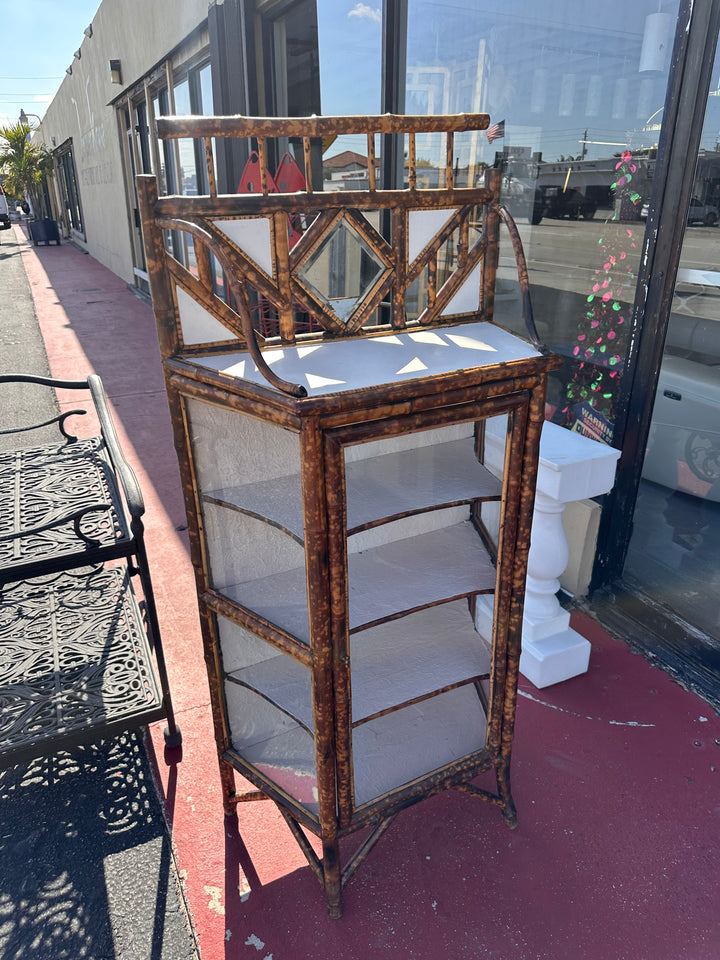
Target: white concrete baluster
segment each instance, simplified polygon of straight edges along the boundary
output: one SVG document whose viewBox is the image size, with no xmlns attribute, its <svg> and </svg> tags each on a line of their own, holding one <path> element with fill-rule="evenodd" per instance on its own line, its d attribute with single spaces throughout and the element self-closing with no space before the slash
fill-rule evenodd
<svg viewBox="0 0 720 960">
<path fill-rule="evenodd" d="M 525 626 L 529 618 L 536 625 L 536 634 L 554 632 L 555 621 L 562 612 L 556 595 L 560 587 L 559 577 L 567 567 L 569 553 L 567 539 L 562 521 L 565 504 L 550 497 L 541 491 L 537 491 L 533 519 L 525 598 Z"/>
<path fill-rule="evenodd" d="M 520 671 L 538 687 L 545 687 L 588 671 L 590 643 L 569 627 L 570 614 L 562 608 L 556 595 L 560 587 L 559 577 L 565 571 L 568 561 L 568 543 L 561 517 L 568 502 L 598 496 L 612 488 L 619 451 L 546 421 L 542 432 L 535 507 L 528 564 Z M 484 459 L 487 466 L 497 472 L 501 469 L 504 450 L 504 421 L 498 418 L 487 423 Z M 483 635 L 490 636 L 493 606 L 491 597 L 478 597 L 476 624 Z"/>
</svg>

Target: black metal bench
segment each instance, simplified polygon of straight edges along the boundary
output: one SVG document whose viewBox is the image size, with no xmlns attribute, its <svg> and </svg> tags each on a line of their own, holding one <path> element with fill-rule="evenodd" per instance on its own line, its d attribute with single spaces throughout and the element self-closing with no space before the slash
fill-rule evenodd
<svg viewBox="0 0 720 960">
<path fill-rule="evenodd" d="M 69 410 L 41 423 L 0 430 L 0 435 L 15 435 L 56 424 L 61 435 L 57 443 L 0 452 L 0 767 L 163 718 L 168 720 L 165 738 L 167 747 L 179 747 L 182 737 L 175 721 L 144 542 L 144 504 L 137 480 L 121 451 L 100 378 L 92 374 L 86 381 L 68 381 L 24 375 L 0 376 L 0 384 L 25 384 L 90 392 L 101 433 L 89 439 L 78 439 L 66 428 L 69 418 L 86 415 L 87 410 Z"/>
</svg>

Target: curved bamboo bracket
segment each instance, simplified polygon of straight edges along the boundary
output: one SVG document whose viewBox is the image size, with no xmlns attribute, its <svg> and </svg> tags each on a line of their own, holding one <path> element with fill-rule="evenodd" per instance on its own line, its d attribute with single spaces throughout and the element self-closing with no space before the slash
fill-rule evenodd
<svg viewBox="0 0 720 960">
<path fill-rule="evenodd" d="M 197 224 L 180 218 L 158 218 L 157 222 L 159 227 L 166 229 L 187 231 L 198 241 L 206 246 L 214 255 L 223 269 L 237 306 L 237 313 L 241 320 L 242 330 L 249 352 L 258 369 L 269 383 L 278 389 L 299 398 L 307 398 L 307 389 L 301 384 L 294 384 L 284 380 L 276 375 L 264 359 L 258 345 L 249 310 L 248 310 L 244 291 L 237 282 L 232 265 L 226 255 L 224 249 L 211 234 Z"/>
<path fill-rule="evenodd" d="M 493 203 L 492 208 L 500 217 L 508 230 L 512 244 L 516 262 L 523 306 L 523 316 L 526 329 L 535 348 L 546 350 L 546 346 L 539 336 L 535 324 L 529 286 L 528 271 L 522 243 L 516 223 L 506 207 L 500 203 Z"/>
</svg>

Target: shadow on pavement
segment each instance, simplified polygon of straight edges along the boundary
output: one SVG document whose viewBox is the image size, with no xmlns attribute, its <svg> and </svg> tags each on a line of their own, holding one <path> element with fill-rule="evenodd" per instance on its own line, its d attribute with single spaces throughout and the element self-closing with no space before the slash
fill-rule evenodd
<svg viewBox="0 0 720 960">
<path fill-rule="evenodd" d="M 77 960 L 83 956 L 97 960 L 183 960 L 197 957 L 190 939 L 186 909 L 172 871 L 172 852 L 162 822 L 145 747 L 139 734 L 129 733 L 107 741 L 0 771 L 0 801 L 3 825 L 0 829 L 0 956 L 32 960 Z"/>
</svg>

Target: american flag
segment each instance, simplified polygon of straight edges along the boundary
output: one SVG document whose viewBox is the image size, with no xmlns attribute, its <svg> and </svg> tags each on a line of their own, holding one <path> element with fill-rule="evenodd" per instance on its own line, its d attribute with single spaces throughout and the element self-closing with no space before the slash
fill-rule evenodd
<svg viewBox="0 0 720 960">
<path fill-rule="evenodd" d="M 495 140 L 504 137 L 505 120 L 501 121 L 501 122 L 494 124 L 485 132 L 490 145 Z"/>
</svg>

